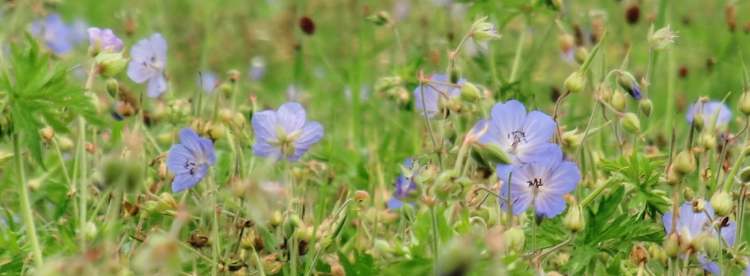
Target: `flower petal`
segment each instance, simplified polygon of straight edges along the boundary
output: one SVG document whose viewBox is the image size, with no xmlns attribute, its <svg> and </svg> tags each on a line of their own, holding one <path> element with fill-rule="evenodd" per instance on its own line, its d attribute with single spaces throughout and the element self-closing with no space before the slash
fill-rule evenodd
<svg viewBox="0 0 750 276">
<path fill-rule="evenodd" d="M 163 92 L 167 90 L 167 85 L 166 80 L 163 75 L 160 74 L 160 75 L 150 78 L 147 85 L 147 93 L 149 97 L 155 98 L 162 94 Z"/>
<path fill-rule="evenodd" d="M 491 111 L 491 116 L 492 124 L 498 128 L 500 134 L 505 136 L 517 130 L 521 130 L 525 122 L 526 116 L 526 110 L 523 104 L 515 100 L 510 100 L 504 103 L 498 103 L 494 105 Z M 498 137 L 501 139 L 509 139 L 506 137 Z"/>
<path fill-rule="evenodd" d="M 294 102 L 289 102 L 281 105 L 276 113 L 277 123 L 282 127 L 283 127 L 287 134 L 294 132 L 294 131 L 302 129 L 305 124 L 306 118 L 306 113 L 304 109 L 301 104 Z"/>
<path fill-rule="evenodd" d="M 195 160 L 193 152 L 182 144 L 174 144 L 170 149 L 167 156 L 167 166 L 170 171 L 177 175 L 178 174 L 187 173 L 189 170 L 184 165 L 190 160 Z"/>
<path fill-rule="evenodd" d="M 277 138 L 275 129 L 276 125 L 276 112 L 268 110 L 267 111 L 263 111 L 253 114 L 252 120 L 252 124 L 255 136 L 255 142 L 257 143 L 261 141 L 269 142 L 276 141 Z"/>
<path fill-rule="evenodd" d="M 548 143 L 550 142 L 554 134 L 556 128 L 556 124 L 551 116 L 539 111 L 533 111 L 528 114 L 524 123 L 523 130 L 524 131 L 527 145 L 538 145 Z"/>
<path fill-rule="evenodd" d="M 323 127 L 317 122 L 309 122 L 305 124 L 305 125 L 300 136 L 295 141 L 295 151 L 291 159 L 294 160 L 298 160 L 311 146 L 319 141 L 323 137 L 324 133 Z"/>
</svg>

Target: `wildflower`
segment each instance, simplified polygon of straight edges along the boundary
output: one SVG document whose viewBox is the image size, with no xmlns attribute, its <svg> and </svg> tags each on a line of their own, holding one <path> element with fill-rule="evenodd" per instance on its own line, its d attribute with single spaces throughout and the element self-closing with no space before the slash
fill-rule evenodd
<svg viewBox="0 0 750 276">
<path fill-rule="evenodd" d="M 123 48 L 123 42 L 115 35 L 111 29 L 100 29 L 95 27 L 93 28 L 88 28 L 89 48 L 94 55 L 100 52 L 110 52 L 108 53 L 120 52 Z"/>
<path fill-rule="evenodd" d="M 563 212 L 566 206 L 563 196 L 575 189 L 581 177 L 578 167 L 572 162 L 563 160 L 562 152 L 557 146 L 544 153 L 546 158 L 537 160 L 531 163 L 516 164 L 502 168 L 504 166 L 498 166 L 498 175 L 504 184 L 500 189 L 501 196 L 500 204 L 503 209 L 508 209 L 507 201 L 510 196 L 512 212 L 516 215 L 526 211 L 532 204 L 537 216 L 552 218 Z"/>
<path fill-rule="evenodd" d="M 544 154 L 558 147 L 550 143 L 556 128 L 556 124 L 552 118 L 544 113 L 539 111 L 535 111 L 527 112 L 523 104 L 515 100 L 511 100 L 504 103 L 495 104 L 492 109 L 490 119 L 481 121 L 475 125 L 474 129 L 482 129 L 487 124 L 487 129 L 479 140 L 479 144 L 493 144 L 501 148 L 510 158 L 514 162 L 527 162 L 532 161 L 538 157 L 547 158 Z"/>
<path fill-rule="evenodd" d="M 128 75 L 135 83 L 142 83 L 148 81 L 147 88 L 148 97 L 157 97 L 167 89 L 167 83 L 164 75 L 167 59 L 167 44 L 160 33 L 156 33 L 136 43 L 131 50 L 131 60 L 128 66 Z"/>
<path fill-rule="evenodd" d="M 252 124 L 255 134 L 255 141 L 253 147 L 254 153 L 259 156 L 296 161 L 314 144 L 318 142 L 323 136 L 324 132 L 322 125 L 317 122 L 306 120 L 306 113 L 303 107 L 299 103 L 293 102 L 282 104 L 277 111 L 269 110 L 259 112 L 255 114 L 252 119 Z"/>
<path fill-rule="evenodd" d="M 487 21 L 487 17 L 482 17 L 477 20 L 472 24 L 471 29 L 471 33 L 474 39 L 479 42 L 499 39 L 501 36 L 497 32 L 495 25 Z"/>
<path fill-rule="evenodd" d="M 625 90 L 626 90 L 631 97 L 636 100 L 641 100 L 642 98 L 641 89 L 639 84 L 635 77 L 630 73 L 625 71 L 621 71 L 617 79 L 618 84 Z"/>
<path fill-rule="evenodd" d="M 43 19 L 33 22 L 30 31 L 34 36 L 44 41 L 48 48 L 57 55 L 65 54 L 74 48 L 73 32 L 72 28 L 65 23 L 59 14 L 53 13 Z"/>
<path fill-rule="evenodd" d="M 703 124 L 709 126 L 713 125 L 716 126 L 720 126 L 727 125 L 731 118 L 731 112 L 727 106 L 720 102 L 715 101 L 707 102 L 699 101 L 689 106 L 686 118 L 689 123 L 693 123 L 693 119 L 697 116 L 703 117 Z"/>
<path fill-rule="evenodd" d="M 172 146 L 169 151 L 167 158 L 167 166 L 175 175 L 172 185 L 172 191 L 176 193 L 192 187 L 202 180 L 208 172 L 209 167 L 215 163 L 216 159 L 213 144 L 211 140 L 200 137 L 190 128 L 183 128 L 179 133 L 180 143 Z"/>
<path fill-rule="evenodd" d="M 265 74 L 266 70 L 266 64 L 265 60 L 261 57 L 257 56 L 252 58 L 249 72 L 250 78 L 251 79 L 257 81 L 261 79 L 262 79 Z"/>
<path fill-rule="evenodd" d="M 216 74 L 210 71 L 205 71 L 203 72 L 199 72 L 199 78 L 198 80 L 199 84 L 204 91 L 205 92 L 210 94 L 211 93 L 215 90 L 219 83 Z"/>
<path fill-rule="evenodd" d="M 718 217 L 714 216 L 714 211 L 710 205 L 705 205 L 703 211 L 698 211 L 694 210 L 693 203 L 686 202 L 681 205 L 677 218 L 673 218 L 673 212 L 668 212 L 664 214 L 662 219 L 666 234 L 674 232 L 678 234 L 681 240 L 694 247 L 698 237 L 702 235 L 706 235 L 706 237 L 717 237 L 717 227 L 711 222 Z M 730 246 L 734 245 L 736 230 L 736 223 L 730 220 L 723 224 L 719 225 L 719 233 L 723 242 Z M 718 265 L 707 257 L 704 252 L 698 252 L 698 259 L 704 269 L 716 275 L 720 275 L 720 271 Z M 672 228 L 672 219 L 676 219 L 675 224 L 675 229 Z"/>
<path fill-rule="evenodd" d="M 660 50 L 666 49 L 674 43 L 674 39 L 678 37 L 668 24 L 666 27 L 661 28 L 655 32 L 651 32 L 648 39 L 649 44 L 653 49 Z"/>
<path fill-rule="evenodd" d="M 440 112 L 441 100 L 447 100 L 459 97 L 461 93 L 460 87 L 464 84 L 465 80 L 461 79 L 455 84 L 451 84 L 450 79 L 447 75 L 441 74 L 434 74 L 431 77 L 429 82 L 415 88 L 414 93 L 415 107 L 421 114 L 424 113 L 427 117 L 432 118 Z"/>
<path fill-rule="evenodd" d="M 388 199 L 387 205 L 389 209 L 398 209 L 402 207 L 404 203 L 403 201 L 410 196 L 415 192 L 417 187 L 415 182 L 413 180 L 413 175 L 414 163 L 412 159 L 408 159 L 403 162 L 402 168 L 403 172 L 397 179 L 395 185 L 396 186 L 393 195 L 389 201 Z"/>
</svg>

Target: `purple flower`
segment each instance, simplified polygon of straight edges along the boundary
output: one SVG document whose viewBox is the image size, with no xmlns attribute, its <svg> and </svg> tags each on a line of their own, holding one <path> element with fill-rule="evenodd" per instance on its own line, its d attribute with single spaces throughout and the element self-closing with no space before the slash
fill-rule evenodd
<svg viewBox="0 0 750 276">
<path fill-rule="evenodd" d="M 416 183 L 412 180 L 413 174 L 414 164 L 411 158 L 404 161 L 402 168 L 402 173 L 397 179 L 395 185 L 395 189 L 392 197 L 388 201 L 386 206 L 390 209 L 397 209 L 401 208 L 404 204 L 404 200 L 413 194 L 416 190 Z"/>
<path fill-rule="evenodd" d="M 253 147 L 255 155 L 280 159 L 286 159 L 290 161 L 296 161 L 313 145 L 319 141 L 323 136 L 324 132 L 322 125 L 317 122 L 306 120 L 306 113 L 303 107 L 299 103 L 293 102 L 282 104 L 277 111 L 269 110 L 259 112 L 254 114 L 252 118 L 252 124 L 255 134 L 255 139 Z"/>
<path fill-rule="evenodd" d="M 675 227 L 674 232 L 678 234 L 681 240 L 685 240 L 689 243 L 700 235 L 706 234 L 716 238 L 717 232 L 716 223 L 720 223 L 714 213 L 714 211 L 710 205 L 706 204 L 703 211 L 695 211 L 692 203 L 686 202 L 681 205 L 675 223 Z M 736 236 L 736 222 L 729 220 L 726 225 L 722 225 L 719 230 L 722 241 L 726 245 L 731 246 L 734 244 Z M 698 253 L 698 259 L 705 270 L 717 275 L 721 272 L 719 266 L 708 258 L 704 253 Z M 662 219 L 665 231 L 668 234 L 672 233 L 672 228 L 673 212 L 664 213 Z"/>
<path fill-rule="evenodd" d="M 208 139 L 199 137 L 191 128 L 182 128 L 179 134 L 180 140 L 180 144 L 174 144 L 170 149 L 167 158 L 167 166 L 175 175 L 172 184 L 172 191 L 176 193 L 192 187 L 202 180 L 206 175 L 210 166 L 214 164 L 216 160 L 213 143 Z"/>
<path fill-rule="evenodd" d="M 75 44 L 73 38 L 74 33 L 70 26 L 65 23 L 59 14 L 53 13 L 41 20 L 34 21 L 31 26 L 31 31 L 32 35 L 44 41 L 44 42 L 50 50 L 59 55 L 67 53 L 74 48 Z"/>
<path fill-rule="evenodd" d="M 265 61 L 262 57 L 258 56 L 252 58 L 249 72 L 250 78 L 251 79 L 255 81 L 262 79 L 265 74 L 266 70 L 266 65 Z"/>
<path fill-rule="evenodd" d="M 167 59 L 167 44 L 161 34 L 156 33 L 147 38 L 141 40 L 135 44 L 131 50 L 131 60 L 128 66 L 128 75 L 135 83 L 142 83 L 148 81 L 147 86 L 147 92 L 149 97 L 157 97 L 167 89 L 167 83 L 164 75 Z"/>
<path fill-rule="evenodd" d="M 420 115 L 426 113 L 427 117 L 432 118 L 440 112 L 441 100 L 446 100 L 459 97 L 461 92 L 459 86 L 463 84 L 466 80 L 460 79 L 455 86 L 450 84 L 450 80 L 448 76 L 443 74 L 433 74 L 431 77 L 429 82 L 416 87 L 414 91 L 415 108 L 418 110 Z"/>
<path fill-rule="evenodd" d="M 548 159 L 547 153 L 556 149 L 557 145 L 550 143 L 556 128 L 556 124 L 552 118 L 544 113 L 539 111 L 532 111 L 528 113 L 522 103 L 515 100 L 511 100 L 504 103 L 499 103 L 494 105 L 491 111 L 490 119 L 479 121 L 474 127 L 474 132 L 479 133 L 486 128 L 486 130 L 479 140 L 479 144 L 494 144 L 504 151 L 511 158 L 512 162 L 529 162 L 539 159 Z"/>
<path fill-rule="evenodd" d="M 581 178 L 579 170 L 575 163 L 563 159 L 562 152 L 558 147 L 550 149 L 546 154 L 546 158 L 537 160 L 532 163 L 522 163 L 509 166 L 498 166 L 498 176 L 503 182 L 500 191 L 501 197 L 500 204 L 503 209 L 508 209 L 507 201 L 510 196 L 512 210 L 514 215 L 520 214 L 533 205 L 536 215 L 551 218 L 556 216 L 564 211 L 566 206 L 563 196 L 574 190 Z"/>
<path fill-rule="evenodd" d="M 111 29 L 101 29 L 93 27 L 94 28 L 88 28 L 89 47 L 97 53 L 101 51 L 106 52 L 120 52 L 123 48 L 123 42 L 115 35 Z"/>
<path fill-rule="evenodd" d="M 691 104 L 686 115 L 687 121 L 692 124 L 694 118 L 697 114 L 701 114 L 704 121 L 704 125 L 709 126 L 718 126 L 727 125 L 731 118 L 731 112 L 729 108 L 724 104 L 720 102 L 714 101 L 704 103 L 699 100 L 696 104 Z"/>
<path fill-rule="evenodd" d="M 628 86 L 624 86 L 625 89 L 632 98 L 636 100 L 641 100 L 642 98 L 641 89 L 637 81 L 633 79 L 632 81 L 631 79 L 631 84 Z"/>
<path fill-rule="evenodd" d="M 202 71 L 204 72 L 199 72 L 199 76 L 198 80 L 199 84 L 204 91 L 209 94 L 213 92 L 218 85 L 219 83 L 216 74 L 210 71 Z"/>
</svg>

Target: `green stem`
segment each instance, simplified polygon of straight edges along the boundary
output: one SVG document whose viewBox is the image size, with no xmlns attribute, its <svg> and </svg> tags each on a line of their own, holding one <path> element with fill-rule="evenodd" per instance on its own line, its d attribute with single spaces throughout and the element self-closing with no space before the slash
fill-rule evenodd
<svg viewBox="0 0 750 276">
<path fill-rule="evenodd" d="M 439 249 L 438 251 L 439 245 L 439 236 L 437 224 L 437 216 L 435 211 L 435 207 L 433 206 L 434 207 L 430 208 L 432 224 L 432 250 L 434 261 L 433 265 L 433 269 L 434 275 L 438 275 L 438 255 Z"/>
<path fill-rule="evenodd" d="M 527 33 L 525 29 L 525 26 L 522 26 L 521 34 L 518 42 L 516 47 L 515 54 L 510 75 L 509 79 L 509 83 L 515 82 L 517 75 L 520 64 L 521 59 L 523 50 L 523 42 L 525 41 Z"/>
<path fill-rule="evenodd" d="M 36 232 L 29 196 L 24 168 L 19 142 L 19 134 L 15 133 L 13 136 L 13 141 L 14 157 L 16 165 L 17 174 L 20 191 L 21 210 L 26 230 L 31 246 L 35 264 L 36 267 L 40 267 L 43 263 L 42 251 L 41 250 Z"/>
<path fill-rule="evenodd" d="M 213 175 L 210 171 L 208 177 L 209 186 L 211 190 L 212 196 L 211 194 L 212 202 L 211 206 L 213 215 L 212 228 L 212 260 L 214 264 L 212 266 L 212 275 L 218 275 L 219 253 L 221 247 L 219 233 L 219 218 L 217 198 L 217 194 L 218 190 L 215 186 L 216 186 L 213 179 Z"/>
<path fill-rule="evenodd" d="M 86 133 L 85 135 L 86 121 L 81 117 L 79 117 L 78 124 L 79 131 L 78 136 L 77 155 L 79 160 L 78 162 L 80 171 L 78 181 L 80 200 L 79 207 L 79 234 L 81 250 L 85 250 L 86 246 L 86 241 L 85 232 L 87 221 L 87 211 L 88 193 L 86 185 L 87 164 L 86 159 L 85 142 Z"/>
</svg>

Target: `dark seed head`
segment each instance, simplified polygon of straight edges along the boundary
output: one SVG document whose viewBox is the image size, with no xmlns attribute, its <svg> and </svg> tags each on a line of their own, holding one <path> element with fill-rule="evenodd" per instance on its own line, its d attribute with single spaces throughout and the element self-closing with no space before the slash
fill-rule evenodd
<svg viewBox="0 0 750 276">
<path fill-rule="evenodd" d="M 681 65 L 678 72 L 680 78 L 686 78 L 688 75 L 689 71 L 686 65 Z"/>
<path fill-rule="evenodd" d="M 638 22 L 640 18 L 640 9 L 638 5 L 636 4 L 631 4 L 626 10 L 625 16 L 628 23 L 632 25 L 638 23 Z"/>
<path fill-rule="evenodd" d="M 304 16 L 299 20 L 299 25 L 301 29 L 305 34 L 309 35 L 313 35 L 315 31 L 315 23 L 310 17 Z"/>
</svg>

